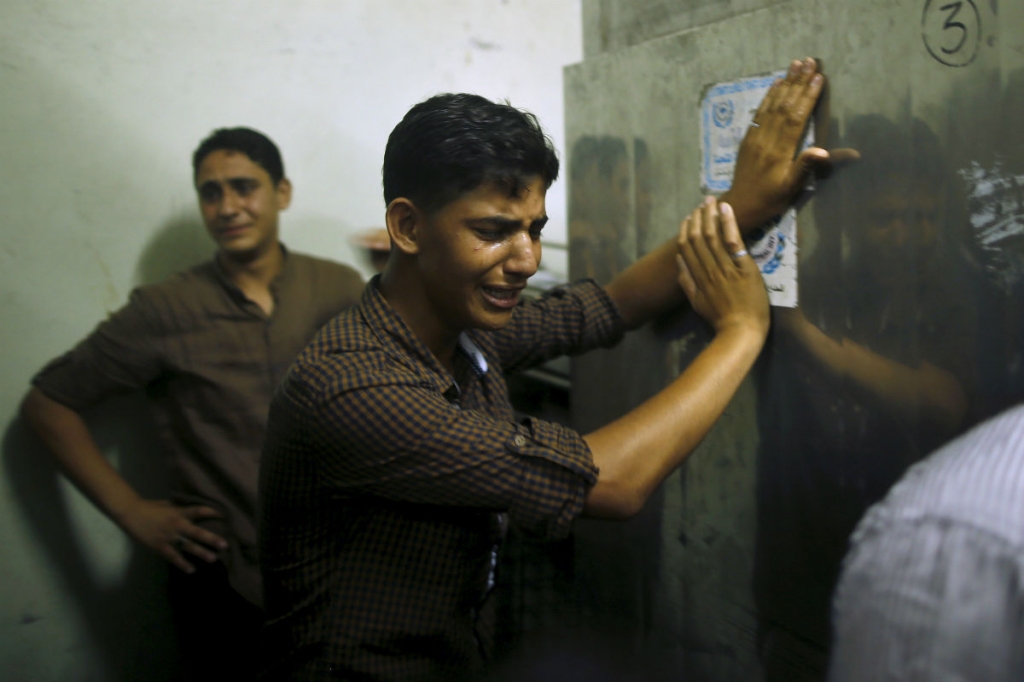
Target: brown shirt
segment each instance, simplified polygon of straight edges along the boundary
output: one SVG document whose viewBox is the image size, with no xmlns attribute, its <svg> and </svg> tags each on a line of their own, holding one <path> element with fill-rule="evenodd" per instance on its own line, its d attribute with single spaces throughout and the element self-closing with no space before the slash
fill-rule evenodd
<svg viewBox="0 0 1024 682">
<path fill-rule="evenodd" d="M 223 555 L 233 588 L 254 604 L 262 604 L 254 525 L 257 471 L 266 428 L 267 411 L 273 391 L 296 356 L 324 323 L 357 300 L 364 284 L 360 275 L 348 266 L 295 253 L 287 253 L 283 270 L 270 287 L 276 305 L 269 317 L 234 285 L 214 261 L 202 264 L 159 283 L 134 289 L 127 305 L 111 315 L 71 351 L 49 363 L 32 381 L 46 396 L 78 411 L 116 393 L 145 388 L 172 468 L 174 502 L 185 505 L 202 504 L 218 510 L 224 518 L 202 523 L 210 530 L 224 536 L 230 545 Z"/>
<path fill-rule="evenodd" d="M 497 332 L 471 331 L 462 334 L 452 376 L 386 302 L 373 280 L 365 289 L 361 303 L 330 321 L 299 357 L 273 399 L 260 483 L 260 540 L 266 591 L 269 679 L 451 680 L 479 674 L 488 651 L 488 632 L 477 619 L 492 581 L 497 547 L 506 518 L 531 532 L 553 539 L 567 534 L 598 474 L 587 445 L 578 433 L 560 425 L 530 418 L 516 422 L 503 373 L 531 367 L 553 357 L 616 343 L 624 333 L 621 319 L 611 298 L 591 282 L 560 289 L 516 307 L 509 325 Z"/>
</svg>

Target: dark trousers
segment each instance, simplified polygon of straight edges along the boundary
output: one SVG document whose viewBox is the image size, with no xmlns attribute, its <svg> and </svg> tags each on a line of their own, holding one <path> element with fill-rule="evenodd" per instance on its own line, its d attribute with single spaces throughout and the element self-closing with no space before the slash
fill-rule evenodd
<svg viewBox="0 0 1024 682">
<path fill-rule="evenodd" d="M 173 568 L 170 580 L 169 593 L 179 651 L 180 667 L 177 679 L 190 682 L 209 680 L 219 682 L 256 680 L 261 665 L 260 644 L 264 617 L 262 609 L 250 603 L 230 587 L 225 566 L 220 562 L 211 565 L 201 561 L 194 561 L 197 571 L 190 575 Z"/>
</svg>

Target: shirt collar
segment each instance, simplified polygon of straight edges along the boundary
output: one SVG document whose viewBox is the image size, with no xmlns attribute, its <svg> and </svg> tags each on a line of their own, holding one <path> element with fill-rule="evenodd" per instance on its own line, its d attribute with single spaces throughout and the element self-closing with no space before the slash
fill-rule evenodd
<svg viewBox="0 0 1024 682">
<path fill-rule="evenodd" d="M 487 373 L 488 369 L 488 364 L 482 352 L 479 348 L 470 338 L 465 332 L 460 334 L 458 341 L 459 348 L 465 355 L 478 375 L 483 375 Z"/>
<path fill-rule="evenodd" d="M 428 368 L 437 375 L 444 378 L 446 382 L 454 383 L 454 379 L 429 349 L 390 305 L 379 290 L 380 278 L 379 274 L 372 277 L 364 290 L 359 306 L 360 311 L 367 324 L 383 345 L 397 355 L 409 357 Z"/>
<path fill-rule="evenodd" d="M 211 259 L 213 273 L 217 280 L 226 291 L 239 301 L 245 303 L 250 303 L 245 295 L 230 278 L 216 255 Z M 277 299 L 280 288 L 288 282 L 293 276 L 294 267 L 289 256 L 289 251 L 284 244 L 279 242 L 283 257 L 281 270 L 271 283 L 269 287 L 272 295 Z"/>
</svg>

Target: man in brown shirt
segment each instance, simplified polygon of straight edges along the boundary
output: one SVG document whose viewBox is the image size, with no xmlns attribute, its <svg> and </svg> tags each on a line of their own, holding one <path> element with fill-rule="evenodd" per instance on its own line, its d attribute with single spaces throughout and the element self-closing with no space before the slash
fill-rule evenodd
<svg viewBox="0 0 1024 682">
<path fill-rule="evenodd" d="M 51 362 L 36 376 L 21 409 L 25 418 L 54 454 L 66 474 L 105 513 L 135 539 L 181 569 L 172 573 L 172 604 L 180 629 L 186 679 L 243 679 L 254 662 L 262 616 L 262 599 L 254 523 L 257 473 L 271 395 L 289 365 L 321 325 L 357 300 L 363 285 L 361 276 L 349 266 L 288 252 L 278 240 L 278 215 L 290 205 L 291 187 L 275 144 L 256 130 L 237 128 L 216 130 L 193 155 L 194 179 L 203 220 L 218 249 L 213 260 L 131 293 L 130 301 L 69 352 Z M 171 500 L 143 500 L 107 461 L 92 438 L 79 412 L 115 393 L 142 388 L 147 394 L 174 477 Z"/>
<path fill-rule="evenodd" d="M 479 679 L 490 661 L 486 613 L 500 539 L 508 522 L 550 538 L 565 536 L 576 517 L 625 518 L 637 512 L 660 482 L 683 461 L 715 423 L 759 353 L 768 330 L 768 296 L 756 265 L 743 248 L 739 228 L 751 229 L 784 210 L 801 187 L 810 166 L 829 158 L 822 149 L 794 151 L 824 82 L 813 60 L 793 63 L 789 75 L 770 91 L 740 152 L 733 188 L 720 205 L 709 197 L 669 240 L 602 287 L 586 280 L 534 301 L 519 300 L 527 281 L 537 270 L 542 230 L 547 220 L 544 195 L 559 171 L 557 157 L 534 116 L 470 94 L 437 95 L 413 107 L 391 133 L 383 161 L 385 215 L 392 246 L 385 271 L 368 285 L 360 302 L 328 323 L 297 359 L 272 401 L 260 483 L 260 543 L 268 619 L 268 679 L 299 681 L 343 679 L 405 681 Z M 637 409 L 589 435 L 533 418 L 516 421 L 503 375 L 561 355 L 614 344 L 624 332 L 687 300 L 713 327 L 715 336 L 680 377 Z"/>
</svg>

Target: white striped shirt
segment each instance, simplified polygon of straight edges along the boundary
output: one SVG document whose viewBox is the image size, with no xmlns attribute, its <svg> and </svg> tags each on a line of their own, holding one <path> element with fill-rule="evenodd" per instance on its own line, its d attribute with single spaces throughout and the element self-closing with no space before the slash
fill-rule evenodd
<svg viewBox="0 0 1024 682">
<path fill-rule="evenodd" d="M 1024 680 L 1024 404 L 1004 412 L 943 447 L 911 468 L 883 500 L 869 510 L 853 535 L 833 603 L 834 641 L 829 682 L 889 680 L 978 680 L 993 681 Z"/>
</svg>

